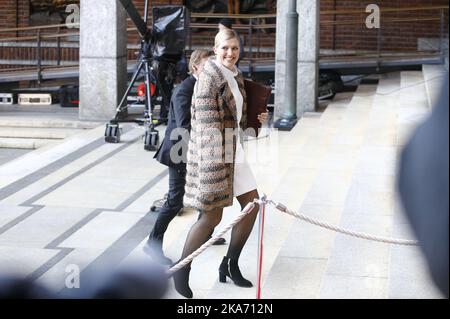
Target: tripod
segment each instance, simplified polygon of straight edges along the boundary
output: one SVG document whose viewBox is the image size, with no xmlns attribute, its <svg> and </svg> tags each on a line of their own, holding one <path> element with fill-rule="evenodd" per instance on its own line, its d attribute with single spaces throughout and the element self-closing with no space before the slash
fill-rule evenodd
<svg viewBox="0 0 450 319">
<path fill-rule="evenodd" d="M 158 148 L 159 138 L 158 131 L 156 131 L 155 126 L 162 123 L 163 119 L 155 120 L 153 114 L 153 105 L 152 101 L 153 93 L 158 90 L 162 95 L 163 101 L 162 100 L 161 110 L 167 110 L 169 105 L 170 93 L 174 82 L 166 83 L 170 77 L 159 66 L 157 69 L 157 76 L 154 75 L 153 70 L 150 64 L 152 60 L 158 61 L 160 65 L 173 71 L 175 68 L 170 67 L 177 63 L 183 57 L 185 46 L 187 25 L 188 17 L 184 6 L 169 6 L 153 7 L 153 32 L 151 32 L 147 26 L 148 6 L 148 0 L 145 0 L 144 19 L 141 18 L 131 0 L 119 0 L 136 26 L 138 31 L 141 36 L 141 44 L 139 61 L 130 83 L 116 110 L 116 114 L 114 118 L 106 124 L 105 137 L 105 141 L 109 143 L 119 143 L 121 130 L 119 126 L 119 122 L 128 122 L 126 114 L 126 110 L 128 107 L 127 98 L 138 76 L 143 72 L 145 76 L 145 94 L 143 94 L 145 100 L 144 109 L 144 117 L 140 119 L 133 119 L 133 121 L 144 125 L 146 128 L 144 140 L 144 149 L 155 152 Z"/>
<path fill-rule="evenodd" d="M 144 48 L 141 53 L 140 60 L 128 86 L 116 110 L 116 117 L 106 125 L 105 137 L 105 141 L 109 143 L 120 143 L 120 128 L 118 123 L 122 121 L 124 112 L 128 107 L 127 102 L 127 98 L 137 79 L 141 72 L 144 71 L 145 81 L 145 92 L 144 115 L 142 119 L 133 119 L 136 123 L 143 124 L 146 129 L 144 139 L 144 149 L 150 151 L 156 151 L 159 143 L 159 136 L 158 132 L 155 128 L 157 123 L 156 124 L 153 118 L 152 95 L 151 84 L 155 84 L 156 80 L 151 70 L 150 63 L 150 59 L 146 53 Z M 147 47 L 145 44 L 143 48 Z"/>
<path fill-rule="evenodd" d="M 151 35 L 150 31 L 147 27 L 148 5 L 148 0 L 145 1 L 144 17 L 143 21 L 130 0 L 120 0 L 125 9 L 128 13 L 138 29 L 141 36 L 141 50 L 137 67 L 125 92 L 116 110 L 115 118 L 111 120 L 106 124 L 105 135 L 105 141 L 108 143 L 120 143 L 120 138 L 121 130 L 119 126 L 119 122 L 126 122 L 124 112 L 128 107 L 127 98 L 137 79 L 141 72 L 144 71 L 145 80 L 144 117 L 141 119 L 135 119 L 132 121 L 145 126 L 144 145 L 144 149 L 150 151 L 156 151 L 159 143 L 159 136 L 158 132 L 155 128 L 156 124 L 153 118 L 152 95 L 151 84 L 156 85 L 156 79 L 153 74 L 150 67 L 151 55 Z"/>
</svg>

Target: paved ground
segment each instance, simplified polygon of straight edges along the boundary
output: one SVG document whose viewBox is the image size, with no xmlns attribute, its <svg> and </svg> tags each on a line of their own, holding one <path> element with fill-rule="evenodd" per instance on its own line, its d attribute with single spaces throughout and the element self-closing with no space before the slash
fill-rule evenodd
<svg viewBox="0 0 450 319">
<path fill-rule="evenodd" d="M 8 149 L 0 148 L 0 165 L 2 165 L 8 162 L 29 152 L 31 150 L 17 149 Z"/>
<path fill-rule="evenodd" d="M 117 264 L 125 265 L 149 258 L 141 250 L 156 217 L 149 209 L 154 200 L 161 199 L 167 190 L 168 178 L 167 169 L 152 159 L 153 153 L 143 150 L 141 126 L 125 125 L 122 143 L 106 144 L 103 139 L 104 126 L 102 125 L 28 153 L 0 166 L 0 272 L 17 272 L 46 285 L 56 292 L 66 291 L 67 270 L 74 265 L 81 270 L 81 284 Z M 338 94 L 323 113 L 306 114 L 291 132 L 267 131 L 263 138 L 247 142 L 249 158 L 261 192 L 293 209 L 340 226 L 377 235 L 414 239 L 402 214 L 395 190 L 395 177 L 398 154 L 413 129 L 430 111 L 423 72 L 398 72 L 381 76 L 379 85 L 361 85 L 355 93 Z M 442 298 L 431 282 L 422 254 L 417 247 L 395 246 L 352 238 L 307 224 L 269 207 L 266 214 L 264 265 L 262 277 L 263 298 Z M 194 261 L 190 283 L 196 299 L 255 298 L 255 289 L 240 289 L 231 283 L 219 284 L 217 268 L 228 246 L 212 246 Z M 163 246 L 169 258 L 178 259 L 187 233 L 198 216 L 194 211 L 188 211 L 170 223 Z M 256 283 L 257 231 L 255 227 L 243 252 L 240 264 L 245 276 Z M 219 229 L 231 221 L 240 210 L 236 202 L 232 207 L 226 209 Z M 180 298 L 171 285 L 165 298 Z"/>
</svg>

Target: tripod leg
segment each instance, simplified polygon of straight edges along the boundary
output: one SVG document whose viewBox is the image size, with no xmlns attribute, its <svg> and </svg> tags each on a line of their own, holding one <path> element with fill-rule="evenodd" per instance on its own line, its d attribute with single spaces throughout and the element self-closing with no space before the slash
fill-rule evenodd
<svg viewBox="0 0 450 319">
<path fill-rule="evenodd" d="M 153 110 L 152 105 L 151 94 L 150 85 L 151 81 L 150 77 L 151 71 L 148 61 L 144 61 L 145 67 L 145 75 L 146 95 L 146 99 L 145 108 L 146 116 L 148 116 L 151 123 L 152 123 L 153 119 L 153 113 L 152 115 Z"/>
<path fill-rule="evenodd" d="M 147 128 L 144 137 L 144 149 L 148 151 L 155 151 L 158 149 L 159 141 L 159 134 L 157 130 L 155 130 L 153 122 L 152 106 L 150 86 L 150 78 L 151 70 L 148 61 L 145 61 L 145 66 L 146 88 L 146 102 L 145 106 L 148 117 L 147 119 L 147 115 L 145 120 L 149 122 L 144 124 Z"/>
<path fill-rule="evenodd" d="M 127 97 L 137 78 L 144 64 L 144 63 L 143 59 L 139 64 L 137 68 L 132 77 L 131 81 L 126 90 L 126 91 L 123 96 L 121 101 L 118 106 L 116 110 L 117 114 L 116 115 L 116 120 L 118 117 L 119 113 L 123 111 L 126 107 L 123 107 L 126 101 Z"/>
</svg>

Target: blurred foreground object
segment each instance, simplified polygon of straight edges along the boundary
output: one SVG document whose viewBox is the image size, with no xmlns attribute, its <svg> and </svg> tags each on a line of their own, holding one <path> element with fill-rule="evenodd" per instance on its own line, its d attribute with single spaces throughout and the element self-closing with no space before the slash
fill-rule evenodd
<svg viewBox="0 0 450 319">
<path fill-rule="evenodd" d="M 398 180 L 398 188 L 405 212 L 419 241 L 433 279 L 435 283 L 446 297 L 449 298 L 449 108 L 448 85 L 448 72 L 445 79 L 437 105 L 433 106 L 433 111 L 423 124 L 419 125 L 402 152 Z"/>
<path fill-rule="evenodd" d="M 167 291 L 168 283 L 168 279 L 164 268 L 152 262 L 140 262 L 124 266 L 112 272 L 97 283 L 96 287 L 88 297 L 94 299 L 161 299 Z"/>
<path fill-rule="evenodd" d="M 0 299 L 51 299 L 56 298 L 46 288 L 32 281 L 18 276 L 10 275 L 2 275 L 0 278 Z"/>
</svg>

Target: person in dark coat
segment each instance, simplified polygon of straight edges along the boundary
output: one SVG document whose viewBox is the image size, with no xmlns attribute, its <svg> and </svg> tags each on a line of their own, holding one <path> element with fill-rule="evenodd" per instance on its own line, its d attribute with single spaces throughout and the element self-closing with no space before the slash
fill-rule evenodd
<svg viewBox="0 0 450 319">
<path fill-rule="evenodd" d="M 172 264 L 172 260 L 164 256 L 162 249 L 164 234 L 167 229 L 169 224 L 182 208 L 184 194 L 186 170 L 188 140 L 191 127 L 191 102 L 195 83 L 197 77 L 200 73 L 206 60 L 212 53 L 206 50 L 195 50 L 191 55 L 189 66 L 190 72 L 190 76 L 177 86 L 171 99 L 169 110 L 168 124 L 165 133 L 165 137 L 162 144 L 156 153 L 154 158 L 169 168 L 169 190 L 167 200 L 159 211 L 159 214 L 155 224 L 149 236 L 149 240 L 144 247 L 145 252 L 158 261 L 164 264 Z M 225 239 L 221 238 L 217 244 L 225 244 Z"/>
</svg>

